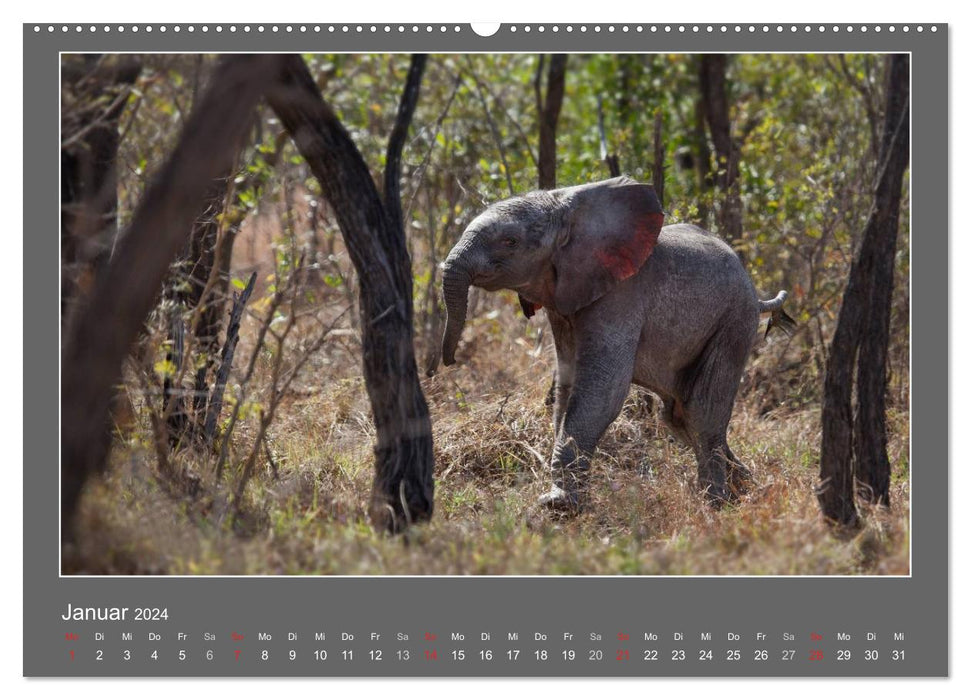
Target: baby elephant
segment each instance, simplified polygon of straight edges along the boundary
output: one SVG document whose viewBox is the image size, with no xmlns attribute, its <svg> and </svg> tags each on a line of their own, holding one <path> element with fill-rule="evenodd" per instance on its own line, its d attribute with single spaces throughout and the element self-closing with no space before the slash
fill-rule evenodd
<svg viewBox="0 0 971 700">
<path fill-rule="evenodd" d="M 673 433 L 693 449 L 698 461 L 699 485 L 713 504 L 738 496 L 750 476 L 728 447 L 726 433 L 742 372 L 756 338 L 760 312 L 772 312 L 771 323 L 790 333 L 795 323 L 781 309 L 787 295 L 783 290 L 771 301 L 761 301 L 735 252 L 717 237 L 691 224 L 663 226 L 663 214 L 653 188 L 624 177 L 586 185 L 531 193 L 494 204 L 472 221 L 446 260 L 442 288 L 448 316 L 442 347 L 444 364 L 451 365 L 466 317 L 468 290 L 471 284 L 488 290 L 515 289 L 527 317 L 544 306 L 553 332 L 557 358 L 554 422 L 553 486 L 540 502 L 559 511 L 577 512 L 585 505 L 590 458 L 601 436 L 619 413 L 633 381 L 663 399 L 663 418 Z"/>
</svg>

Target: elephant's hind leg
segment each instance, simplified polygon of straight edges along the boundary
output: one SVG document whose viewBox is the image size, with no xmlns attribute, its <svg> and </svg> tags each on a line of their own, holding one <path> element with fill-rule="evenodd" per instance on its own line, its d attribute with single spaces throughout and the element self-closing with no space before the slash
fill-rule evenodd
<svg viewBox="0 0 971 700">
<path fill-rule="evenodd" d="M 697 452 L 699 489 L 704 493 L 711 505 L 718 507 L 723 503 L 730 500 L 730 492 L 727 486 L 727 447 L 723 438 L 719 438 L 716 433 L 699 435 Z"/>
<path fill-rule="evenodd" d="M 703 491 L 711 504 L 717 506 L 737 498 L 737 491 L 750 476 L 749 472 L 734 456 L 728 446 L 726 435 L 742 370 L 742 362 L 737 362 L 721 350 L 718 333 L 711 340 L 697 362 L 685 370 L 681 378 L 682 395 L 684 399 L 684 422 L 691 438 L 698 463 L 699 488 Z"/>
</svg>

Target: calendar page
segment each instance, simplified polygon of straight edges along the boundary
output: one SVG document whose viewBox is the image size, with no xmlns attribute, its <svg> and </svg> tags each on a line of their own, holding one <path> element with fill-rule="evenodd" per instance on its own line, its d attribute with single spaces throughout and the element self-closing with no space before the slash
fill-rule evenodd
<svg viewBox="0 0 971 700">
<path fill-rule="evenodd" d="M 25 333 L 24 600 L 25 676 L 604 677 L 911 677 L 948 675 L 948 509 L 947 398 L 948 26 L 939 24 L 24 24 L 24 49 Z M 56 405 L 60 433 L 47 435 Z"/>
</svg>

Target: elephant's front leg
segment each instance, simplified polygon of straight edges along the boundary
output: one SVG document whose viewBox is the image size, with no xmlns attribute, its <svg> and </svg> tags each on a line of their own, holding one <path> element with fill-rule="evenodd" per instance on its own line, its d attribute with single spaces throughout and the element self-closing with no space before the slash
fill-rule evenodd
<svg viewBox="0 0 971 700">
<path fill-rule="evenodd" d="M 588 497 L 588 477 L 591 458 L 600 438 L 619 413 L 628 393 L 633 372 L 636 341 L 618 342 L 616 338 L 600 337 L 589 342 L 578 344 L 573 371 L 573 385 L 568 397 L 563 396 L 566 406 L 557 412 L 555 447 L 552 462 L 553 488 L 539 499 L 541 504 L 555 510 L 574 512 L 582 510 Z"/>
<path fill-rule="evenodd" d="M 554 437 L 559 435 L 566 414 L 566 410 L 575 380 L 575 367 L 576 359 L 575 344 L 572 326 L 569 320 L 549 311 L 548 316 L 552 332 L 556 354 L 557 366 L 554 379 L 553 394 L 553 423 Z"/>
</svg>

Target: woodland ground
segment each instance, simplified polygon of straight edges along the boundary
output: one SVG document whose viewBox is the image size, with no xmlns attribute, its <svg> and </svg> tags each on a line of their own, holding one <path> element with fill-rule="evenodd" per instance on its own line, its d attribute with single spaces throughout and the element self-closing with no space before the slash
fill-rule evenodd
<svg viewBox="0 0 971 700">
<path fill-rule="evenodd" d="M 865 509 L 864 528 L 853 536 L 836 537 L 821 520 L 814 493 L 820 445 L 819 370 L 782 335 L 760 341 L 743 381 L 728 437 L 735 453 L 752 469 L 757 483 L 737 505 L 713 511 L 696 490 L 696 465 L 692 452 L 669 437 L 641 390 L 633 389 L 622 413 L 601 441 L 592 472 L 592 506 L 577 519 L 553 519 L 535 508 L 534 501 L 548 486 L 548 461 L 552 446 L 551 417 L 544 401 L 554 363 L 544 319 L 534 319 L 527 328 L 516 315 L 514 298 L 492 298 L 492 312 L 472 315 L 457 365 L 422 381 L 433 419 L 436 463 L 435 510 L 433 522 L 413 527 L 405 536 L 389 537 L 374 532 L 366 515 L 372 475 L 373 429 L 354 339 L 340 336 L 312 360 L 269 431 L 278 474 L 265 465 L 249 485 L 242 514 L 234 523 L 228 508 L 232 470 L 222 484 L 213 483 L 213 461 L 185 450 L 173 460 L 198 483 L 191 497 L 174 496 L 157 475 L 147 419 L 139 421 L 116 442 L 106 476 L 90 481 L 81 506 L 79 550 L 64 551 L 64 573 L 174 574 L 703 575 L 836 575 L 909 573 L 910 516 L 909 424 L 906 377 L 892 377 L 888 417 L 892 509 Z M 233 440 L 244 441 L 252 427 L 243 422 Z"/>
</svg>

